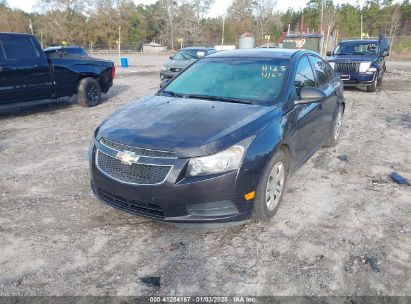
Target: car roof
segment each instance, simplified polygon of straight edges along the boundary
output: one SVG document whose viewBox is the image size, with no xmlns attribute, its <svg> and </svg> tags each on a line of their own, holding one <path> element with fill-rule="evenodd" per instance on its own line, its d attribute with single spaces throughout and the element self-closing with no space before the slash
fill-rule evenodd
<svg viewBox="0 0 411 304">
<path fill-rule="evenodd" d="M 0 35 L 4 34 L 8 35 L 23 36 L 34 36 L 28 33 L 24 33 L 8 32 L 0 32 Z"/>
<path fill-rule="evenodd" d="M 183 50 L 200 50 L 215 49 L 212 47 L 206 47 L 201 46 L 197 47 L 187 47 L 180 49 Z"/>
<path fill-rule="evenodd" d="M 50 51 L 55 50 L 66 49 L 81 48 L 83 47 L 78 46 L 74 46 L 75 45 L 71 46 L 55 46 L 49 47 L 43 50 L 46 51 Z"/>
<path fill-rule="evenodd" d="M 285 59 L 291 59 L 294 55 L 307 53 L 308 54 L 315 54 L 317 53 L 307 50 L 293 49 L 271 48 L 260 48 L 258 49 L 247 49 L 227 50 L 212 54 L 207 56 L 207 58 L 262 58 Z"/>
<path fill-rule="evenodd" d="M 338 43 L 356 44 L 360 43 L 361 44 L 373 43 L 377 43 L 380 41 L 377 39 L 356 39 L 352 40 L 343 40 Z"/>
</svg>

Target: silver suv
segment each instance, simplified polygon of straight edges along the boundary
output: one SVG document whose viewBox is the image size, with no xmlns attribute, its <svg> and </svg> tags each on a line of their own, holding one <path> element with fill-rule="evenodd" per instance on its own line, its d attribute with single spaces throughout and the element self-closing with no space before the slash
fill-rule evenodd
<svg viewBox="0 0 411 304">
<path fill-rule="evenodd" d="M 213 53 L 217 52 L 217 50 L 213 48 L 201 47 L 188 47 L 179 50 L 175 55 L 170 57 L 168 62 L 162 66 L 160 72 L 160 76 L 161 80 L 168 79 L 172 78 L 192 63 L 200 58 Z"/>
</svg>

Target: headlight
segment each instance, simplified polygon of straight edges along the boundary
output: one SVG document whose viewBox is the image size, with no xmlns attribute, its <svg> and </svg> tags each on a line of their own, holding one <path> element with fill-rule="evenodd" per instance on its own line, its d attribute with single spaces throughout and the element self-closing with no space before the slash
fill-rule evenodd
<svg viewBox="0 0 411 304">
<path fill-rule="evenodd" d="M 335 69 L 335 62 L 329 62 L 330 66 L 334 69 Z"/>
<path fill-rule="evenodd" d="M 161 66 L 160 70 L 163 71 L 167 71 L 168 70 L 165 66 Z"/>
<path fill-rule="evenodd" d="M 363 73 L 368 71 L 371 66 L 371 62 L 361 62 L 360 65 L 359 72 Z"/>
<path fill-rule="evenodd" d="M 190 159 L 188 166 L 187 176 L 197 176 L 213 174 L 227 172 L 239 169 L 243 159 L 244 153 L 247 149 L 255 137 L 253 136 L 236 144 L 221 152 L 212 155 L 201 157 L 194 158 Z"/>
</svg>

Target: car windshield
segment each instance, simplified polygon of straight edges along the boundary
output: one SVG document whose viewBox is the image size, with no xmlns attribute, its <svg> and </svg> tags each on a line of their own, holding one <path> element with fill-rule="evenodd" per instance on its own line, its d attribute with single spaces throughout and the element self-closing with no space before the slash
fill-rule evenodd
<svg viewBox="0 0 411 304">
<path fill-rule="evenodd" d="M 357 43 L 340 43 L 336 48 L 334 52 L 334 54 L 339 55 L 376 55 L 378 50 L 378 46 L 376 42 L 369 43 L 365 42 L 361 42 Z"/>
<path fill-rule="evenodd" d="M 181 50 L 177 52 L 173 58 L 175 60 L 195 60 L 205 56 L 206 54 L 206 50 L 196 49 L 188 49 L 184 50 Z"/>
<path fill-rule="evenodd" d="M 219 100 L 229 102 L 249 103 L 267 105 L 275 103 L 280 95 L 284 80 L 288 72 L 289 66 L 289 60 L 254 58 L 204 58 L 193 65 L 181 74 L 169 84 L 165 88 L 162 93 L 167 95 L 191 98 L 197 98 Z"/>
</svg>

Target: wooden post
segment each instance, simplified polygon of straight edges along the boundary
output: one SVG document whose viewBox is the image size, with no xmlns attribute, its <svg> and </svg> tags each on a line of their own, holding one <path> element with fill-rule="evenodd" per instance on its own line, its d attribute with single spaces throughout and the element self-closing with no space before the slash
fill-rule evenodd
<svg viewBox="0 0 411 304">
<path fill-rule="evenodd" d="M 120 66 L 121 64 L 121 26 L 119 26 L 119 30 L 118 43 L 118 49 L 119 61 Z"/>
</svg>

